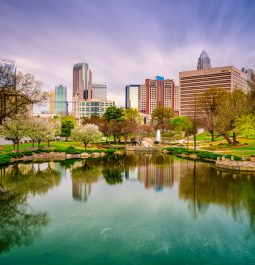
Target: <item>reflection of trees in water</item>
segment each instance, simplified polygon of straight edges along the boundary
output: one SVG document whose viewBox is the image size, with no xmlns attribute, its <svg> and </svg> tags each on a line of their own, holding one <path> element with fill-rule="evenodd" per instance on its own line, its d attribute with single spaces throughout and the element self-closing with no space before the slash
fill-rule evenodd
<svg viewBox="0 0 255 265">
<path fill-rule="evenodd" d="M 182 167 L 182 174 L 184 177 L 180 179 L 179 194 L 179 198 L 189 201 L 189 208 L 193 216 L 196 217 L 200 214 L 204 213 L 209 204 L 216 204 L 224 207 L 228 210 L 230 210 L 235 220 L 241 218 L 243 210 L 245 210 L 250 219 L 251 227 L 255 230 L 255 176 L 250 173 L 234 173 L 230 171 L 222 172 L 224 171 L 217 171 L 215 167 L 203 163 L 188 162 L 190 167 Z M 190 165 L 193 163 L 193 166 Z"/>
<path fill-rule="evenodd" d="M 34 195 L 45 193 L 50 188 L 58 184 L 60 180 L 60 174 L 51 168 L 49 163 L 45 170 L 40 170 L 40 166 L 31 164 L 16 164 L 5 169 L 1 169 L 0 190 L 0 252 L 9 251 L 12 247 L 31 244 L 34 238 L 40 235 L 40 227 L 48 223 L 48 215 L 44 212 L 34 212 L 26 202 L 29 193 Z"/>
<path fill-rule="evenodd" d="M 92 184 L 97 182 L 99 178 L 102 174 L 102 167 L 99 163 L 99 165 L 95 165 L 94 163 L 90 161 L 85 160 L 77 163 L 75 164 L 80 166 L 73 168 L 71 172 L 72 176 L 72 194 L 74 199 L 82 201 L 87 201 L 88 197 L 89 196 L 91 192 Z"/>
</svg>

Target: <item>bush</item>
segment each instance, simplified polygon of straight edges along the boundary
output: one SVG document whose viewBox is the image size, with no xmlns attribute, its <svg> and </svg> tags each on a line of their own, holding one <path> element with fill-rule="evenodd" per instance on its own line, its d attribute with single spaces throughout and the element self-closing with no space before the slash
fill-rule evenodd
<svg viewBox="0 0 255 265">
<path fill-rule="evenodd" d="M 79 154 L 83 153 L 83 151 L 79 149 L 74 148 L 76 147 L 71 146 L 67 147 L 67 149 L 65 151 L 66 154 Z"/>
</svg>

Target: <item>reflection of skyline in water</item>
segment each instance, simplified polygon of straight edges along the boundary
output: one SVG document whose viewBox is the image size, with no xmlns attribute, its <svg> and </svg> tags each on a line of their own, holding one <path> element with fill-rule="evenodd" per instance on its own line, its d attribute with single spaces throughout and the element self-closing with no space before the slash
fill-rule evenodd
<svg viewBox="0 0 255 265">
<path fill-rule="evenodd" d="M 86 202 L 91 192 L 91 184 L 86 184 L 86 183 L 73 180 L 72 181 L 72 193 L 73 199 L 80 201 L 84 201 Z"/>
</svg>

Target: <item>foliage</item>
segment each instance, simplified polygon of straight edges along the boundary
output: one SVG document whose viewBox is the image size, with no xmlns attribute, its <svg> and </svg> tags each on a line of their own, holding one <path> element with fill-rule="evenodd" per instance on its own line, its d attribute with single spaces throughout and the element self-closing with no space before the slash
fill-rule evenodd
<svg viewBox="0 0 255 265">
<path fill-rule="evenodd" d="M 93 124 L 85 124 L 87 125 L 76 126 L 73 130 L 72 134 L 72 138 L 77 141 L 79 141 L 83 143 L 86 151 L 86 149 L 88 144 L 97 142 L 101 139 L 102 135 L 97 126 Z"/>
<path fill-rule="evenodd" d="M 255 114 L 255 75 L 253 72 L 249 81 L 248 79 L 248 83 L 249 89 L 247 97 L 248 97 L 248 103 L 249 109 L 251 113 Z"/>
<path fill-rule="evenodd" d="M 27 132 L 26 121 L 25 117 L 22 115 L 17 115 L 14 119 L 10 120 L 10 119 L 5 122 L 4 123 L 1 127 L 0 132 L 1 135 L 7 137 L 11 140 L 13 141 L 15 147 L 16 144 L 17 148 L 18 151 L 19 147 L 19 144 L 22 138 L 26 136 Z"/>
<path fill-rule="evenodd" d="M 173 116 L 172 109 L 169 107 L 160 106 L 156 108 L 155 108 L 152 113 L 152 122 L 154 125 L 156 130 L 157 129 L 161 129 L 163 133 L 166 130 L 164 129 L 169 129 L 169 126 L 170 118 L 174 117 Z"/>
<path fill-rule="evenodd" d="M 141 124 L 142 122 L 142 117 L 137 109 L 133 108 L 128 108 L 130 109 L 125 109 L 124 112 L 124 119 L 135 124 Z"/>
<path fill-rule="evenodd" d="M 184 116 L 180 116 L 176 117 L 171 120 L 171 125 L 176 129 L 174 130 L 181 131 L 185 132 L 185 136 L 186 136 L 190 133 L 191 133 L 193 128 L 192 123 L 192 122 L 188 117 Z"/>
<path fill-rule="evenodd" d="M 105 120 L 109 122 L 111 121 L 115 121 L 115 122 L 123 120 L 123 118 L 124 112 L 122 108 L 114 106 L 111 106 L 107 108 L 105 113 L 104 114 L 104 118 L 107 119 Z"/>
<path fill-rule="evenodd" d="M 122 183 L 123 179 L 122 178 L 121 171 L 117 169 L 109 169 L 105 168 L 103 171 L 103 175 L 107 183 L 107 184 L 114 185 Z"/>
<path fill-rule="evenodd" d="M 72 129 L 74 129 L 74 127 L 75 127 L 77 123 L 76 119 L 72 116 L 64 116 L 66 117 L 61 117 L 61 132 L 60 136 L 65 137 L 66 137 L 66 139 L 71 136 Z"/>
<path fill-rule="evenodd" d="M 250 115 L 245 115 L 238 118 L 237 119 L 235 123 L 235 131 L 239 133 L 248 138 L 255 138 L 255 115 L 253 114 L 248 114 Z"/>
</svg>

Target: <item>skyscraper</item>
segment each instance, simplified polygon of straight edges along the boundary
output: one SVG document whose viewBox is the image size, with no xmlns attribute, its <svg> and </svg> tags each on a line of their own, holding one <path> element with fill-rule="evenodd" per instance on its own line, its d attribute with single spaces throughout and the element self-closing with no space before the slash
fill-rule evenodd
<svg viewBox="0 0 255 265">
<path fill-rule="evenodd" d="M 198 61 L 197 70 L 203 70 L 211 68 L 211 61 L 209 56 L 206 51 L 207 50 L 203 50 L 199 57 Z"/>
<path fill-rule="evenodd" d="M 16 65 L 15 61 L 10 59 L 0 58 L 0 67 L 2 68 L 0 74 L 0 87 L 9 86 L 13 86 L 15 85 L 16 75 Z"/>
<path fill-rule="evenodd" d="M 50 113 L 53 114 L 55 113 L 55 90 L 52 89 L 49 94 L 50 101 L 49 104 Z"/>
<path fill-rule="evenodd" d="M 132 84 L 131 85 L 127 85 L 125 88 L 125 107 L 126 109 L 133 108 L 138 109 L 138 92 L 140 85 L 136 85 Z"/>
<path fill-rule="evenodd" d="M 174 110 L 174 89 L 175 85 L 173 80 L 167 79 L 165 81 L 163 77 L 158 78 L 158 77 L 155 79 L 146 79 L 145 81 L 146 93 L 146 105 L 145 114 L 152 114 L 153 110 L 158 107 L 161 106 L 173 108 L 171 109 Z"/>
<path fill-rule="evenodd" d="M 73 68 L 73 97 L 77 100 L 87 100 L 92 98 L 92 73 L 88 66 L 88 64 L 83 62 L 84 63 L 79 63 L 74 65 Z"/>
<path fill-rule="evenodd" d="M 196 101 L 202 93 L 211 88 L 221 88 L 227 91 L 231 92 L 235 89 L 241 89 L 247 91 L 247 75 L 236 68 L 232 66 L 226 66 L 224 67 L 218 67 L 212 68 L 205 70 L 198 70 L 179 72 L 180 92 L 180 114 L 185 116 L 194 117 L 196 106 Z"/>
<path fill-rule="evenodd" d="M 67 87 L 62 85 L 60 85 L 55 87 L 55 114 L 66 114 L 68 112 L 67 105 Z"/>
<path fill-rule="evenodd" d="M 97 83 L 92 83 L 92 99 L 95 100 L 95 99 L 100 100 L 107 100 L 107 85 L 105 83 L 101 84 Z"/>
</svg>

